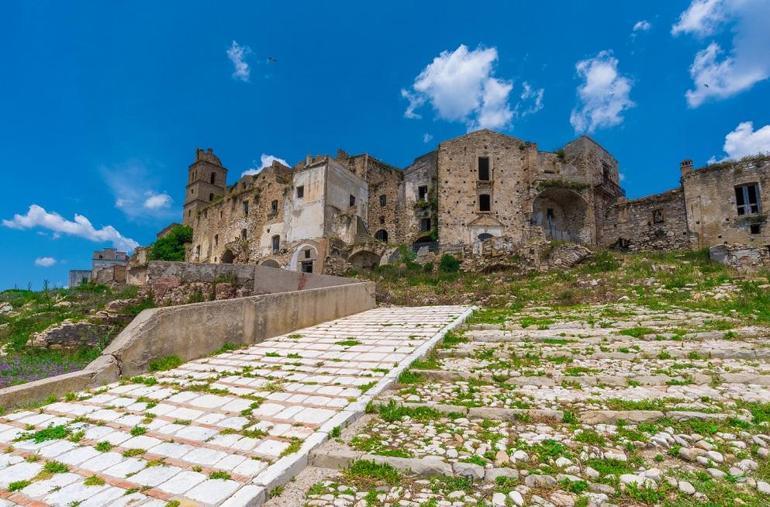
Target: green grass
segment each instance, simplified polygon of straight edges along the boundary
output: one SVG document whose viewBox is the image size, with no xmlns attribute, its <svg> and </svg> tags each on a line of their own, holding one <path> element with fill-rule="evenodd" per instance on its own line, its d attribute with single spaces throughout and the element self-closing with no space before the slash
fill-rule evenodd
<svg viewBox="0 0 770 507">
<path fill-rule="evenodd" d="M 52 474 L 63 473 L 68 472 L 69 469 L 67 465 L 63 463 L 55 461 L 50 461 L 44 464 L 43 471 Z"/>
<path fill-rule="evenodd" d="M 101 486 L 105 484 L 105 480 L 100 477 L 94 475 L 85 479 L 83 483 L 86 486 Z"/>
<path fill-rule="evenodd" d="M 423 406 L 417 407 L 408 407 L 397 404 L 393 399 L 387 404 L 382 404 L 373 406 L 373 411 L 379 414 L 382 419 L 388 422 L 395 422 L 400 421 L 405 417 L 409 417 L 414 420 L 422 422 L 436 420 L 446 416 L 442 413 L 430 407 Z"/>
<path fill-rule="evenodd" d="M 338 345 L 344 347 L 352 347 L 363 343 L 358 340 L 350 338 L 345 340 L 335 342 L 335 345 Z"/>
<path fill-rule="evenodd" d="M 401 473 L 389 464 L 377 464 L 372 461 L 362 460 L 356 460 L 348 468 L 344 470 L 343 474 L 348 478 L 355 481 L 372 482 L 383 482 L 389 485 L 397 485 L 401 479 Z"/>
<path fill-rule="evenodd" d="M 647 335 L 656 333 L 654 329 L 647 327 L 630 327 L 632 328 L 627 328 L 620 331 L 619 334 L 632 337 L 638 338 Z"/>
<path fill-rule="evenodd" d="M 230 475 L 229 473 L 222 471 L 215 471 L 210 474 L 209 478 L 211 479 L 224 480 L 229 480 L 231 476 Z"/>
<path fill-rule="evenodd" d="M 37 431 L 33 433 L 25 433 L 18 437 L 17 440 L 33 439 L 35 443 L 41 443 L 45 441 L 52 440 L 65 439 L 70 435 L 72 431 L 69 427 L 62 425 L 58 425 L 56 426 L 50 426 L 42 430 Z"/>
<path fill-rule="evenodd" d="M 627 473 L 631 473 L 635 470 L 630 463 L 612 459 L 591 458 L 591 459 L 586 460 L 586 464 L 597 471 L 602 475 L 619 475 Z"/>
<path fill-rule="evenodd" d="M 31 482 L 27 480 L 23 480 L 21 481 L 17 481 L 9 483 L 8 490 L 11 492 L 13 492 L 21 490 L 25 488 L 31 484 Z"/>
<path fill-rule="evenodd" d="M 148 367 L 150 372 L 154 372 L 165 371 L 173 369 L 179 366 L 183 363 L 182 359 L 175 355 L 171 355 L 160 358 L 154 359 L 150 361 Z"/>
</svg>

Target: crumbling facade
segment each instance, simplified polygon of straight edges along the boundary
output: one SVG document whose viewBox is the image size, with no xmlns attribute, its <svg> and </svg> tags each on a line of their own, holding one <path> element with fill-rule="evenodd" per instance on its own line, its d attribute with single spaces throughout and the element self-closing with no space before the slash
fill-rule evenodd
<svg viewBox="0 0 770 507">
<path fill-rule="evenodd" d="M 227 170 L 212 150 L 196 150 L 196 160 L 189 166 L 183 222 L 193 228 L 193 240 L 186 255 L 189 262 L 220 263 L 254 263 L 297 271 L 338 273 L 350 268 L 369 268 L 392 261 L 397 245 L 406 245 L 418 252 L 448 252 L 465 257 L 484 254 L 483 243 L 491 238 L 505 238 L 502 244 L 521 245 L 531 242 L 564 241 L 591 247 L 612 247 L 631 250 L 699 248 L 727 242 L 768 245 L 765 211 L 770 204 L 762 190 L 768 183 L 770 164 L 767 157 L 693 170 L 690 162 L 682 163 L 682 187 L 643 199 L 627 200 L 619 182 L 618 163 L 609 152 L 584 135 L 554 152 L 540 151 L 536 144 L 485 129 L 440 143 L 437 149 L 418 157 L 402 171 L 367 154 L 308 157 L 291 168 L 276 162 L 254 175 L 246 175 L 229 188 L 226 184 Z"/>
</svg>

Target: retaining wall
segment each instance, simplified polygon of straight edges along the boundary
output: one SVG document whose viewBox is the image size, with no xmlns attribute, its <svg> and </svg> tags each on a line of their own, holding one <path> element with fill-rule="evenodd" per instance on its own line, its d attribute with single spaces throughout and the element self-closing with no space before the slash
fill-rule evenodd
<svg viewBox="0 0 770 507">
<path fill-rule="evenodd" d="M 173 355 L 186 361 L 206 356 L 218 350 L 226 343 L 245 345 L 256 343 L 271 337 L 364 311 L 375 307 L 375 284 L 336 277 L 283 272 L 279 273 L 260 273 L 261 287 L 273 289 L 275 293 L 232 299 L 144 310 L 119 334 L 100 356 L 82 370 L 6 388 L 0 390 L 0 408 L 6 409 L 24 405 L 31 405 L 50 396 L 61 396 L 66 393 L 89 388 L 115 381 L 120 377 L 136 375 L 146 371 L 151 360 Z M 323 285 L 318 288 L 293 289 L 275 292 L 282 282 L 284 287 L 294 287 L 295 281 L 298 286 Z M 262 270 L 283 271 L 278 269 L 257 267 L 256 274 Z"/>
</svg>

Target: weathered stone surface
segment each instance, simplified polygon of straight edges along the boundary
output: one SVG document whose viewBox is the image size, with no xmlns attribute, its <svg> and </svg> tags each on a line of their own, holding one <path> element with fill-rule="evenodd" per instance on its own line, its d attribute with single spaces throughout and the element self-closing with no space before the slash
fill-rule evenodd
<svg viewBox="0 0 770 507">
<path fill-rule="evenodd" d="M 41 348 L 62 349 L 68 349 L 77 348 L 83 346 L 94 346 L 105 340 L 109 328 L 85 321 L 76 321 L 66 320 L 62 322 L 54 325 L 43 331 L 33 334 L 30 341 L 30 345 Z"/>
</svg>

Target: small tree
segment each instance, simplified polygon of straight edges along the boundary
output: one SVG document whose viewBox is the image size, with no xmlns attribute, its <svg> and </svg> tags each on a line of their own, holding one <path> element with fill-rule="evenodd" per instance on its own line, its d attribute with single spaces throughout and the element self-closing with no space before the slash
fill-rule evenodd
<svg viewBox="0 0 770 507">
<path fill-rule="evenodd" d="M 149 260 L 184 261 L 185 255 L 185 244 L 191 242 L 193 231 L 189 226 L 174 225 L 164 237 L 158 239 L 150 248 L 148 255 Z"/>
</svg>

